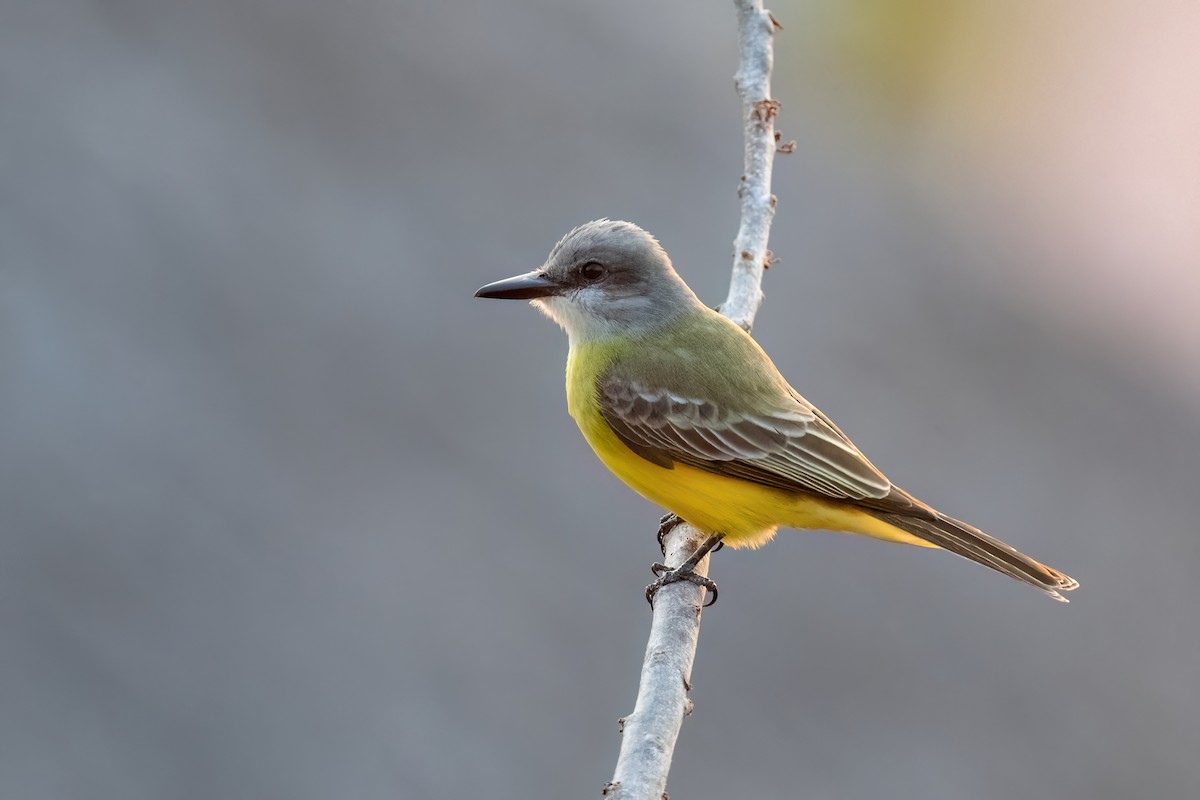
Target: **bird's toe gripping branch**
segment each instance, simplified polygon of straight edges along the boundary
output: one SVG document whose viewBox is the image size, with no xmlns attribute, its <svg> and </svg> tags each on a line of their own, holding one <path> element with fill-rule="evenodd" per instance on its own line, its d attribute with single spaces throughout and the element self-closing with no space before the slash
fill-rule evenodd
<svg viewBox="0 0 1200 800">
<path fill-rule="evenodd" d="M 657 533 L 657 540 L 661 551 L 665 558 L 666 552 L 665 536 L 669 533 L 676 527 L 683 522 L 682 518 L 673 513 L 667 513 L 660 518 Z"/>
<path fill-rule="evenodd" d="M 659 524 L 656 536 L 660 549 L 664 556 L 666 555 L 666 548 L 665 537 L 676 527 L 685 521 L 672 511 L 660 517 Z M 711 551 L 713 553 L 720 551 L 724 546 L 723 541 L 719 541 Z"/>
<path fill-rule="evenodd" d="M 672 569 L 663 563 L 654 563 L 651 568 L 657 579 L 646 587 L 645 594 L 648 602 L 653 609 L 653 598 L 662 587 L 680 581 L 688 581 L 706 589 L 711 596 L 702 606 L 708 607 L 714 604 L 718 596 L 717 584 L 708 577 L 695 573 L 695 568 L 704 557 L 721 545 L 724 534 L 715 534 L 704 541 L 691 556 L 678 567 Z M 674 515 L 667 515 L 663 520 L 663 525 L 667 526 L 665 532 L 660 526 L 660 545 L 664 536 L 681 521 Z M 675 517 L 668 526 L 668 517 Z"/>
</svg>

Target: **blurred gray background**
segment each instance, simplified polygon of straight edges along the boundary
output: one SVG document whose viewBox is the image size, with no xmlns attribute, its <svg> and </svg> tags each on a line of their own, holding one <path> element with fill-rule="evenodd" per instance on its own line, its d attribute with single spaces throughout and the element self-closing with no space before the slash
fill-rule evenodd
<svg viewBox="0 0 1200 800">
<path fill-rule="evenodd" d="M 479 284 L 536 266 L 569 227 L 600 215 L 634 220 L 656 233 L 700 296 L 717 304 L 728 281 L 741 150 L 730 3 L 376 2 L 10 0 L 0 6 L 0 790 L 2 798 L 327 798 L 596 797 L 616 762 L 618 718 L 631 709 L 650 616 L 643 598 L 658 511 L 608 476 L 565 414 L 562 334 L 524 305 L 471 299 Z M 721 602 L 704 617 L 693 696 L 668 789 L 673 798 L 1192 798 L 1200 796 L 1200 522 L 1200 67 L 1197 6 L 1181 3 L 812 2 L 781 2 L 775 89 L 797 154 L 776 161 L 779 207 L 757 336 L 795 386 L 830 414 L 897 483 L 1082 580 L 1069 607 L 951 556 L 833 534 L 783 532 L 765 552 L 717 555 Z"/>
</svg>

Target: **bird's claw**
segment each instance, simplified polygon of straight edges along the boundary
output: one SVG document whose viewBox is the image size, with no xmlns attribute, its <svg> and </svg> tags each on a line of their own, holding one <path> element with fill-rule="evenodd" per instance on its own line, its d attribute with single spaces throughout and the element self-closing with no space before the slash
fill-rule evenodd
<svg viewBox="0 0 1200 800">
<path fill-rule="evenodd" d="M 661 550 L 665 556 L 666 552 L 665 537 L 676 527 L 683 522 L 682 518 L 673 513 L 667 513 L 660 518 L 657 534 L 657 540 Z"/>
<path fill-rule="evenodd" d="M 706 608 L 713 605 L 716 601 L 718 595 L 717 584 L 708 577 L 695 573 L 691 567 L 685 564 L 673 569 L 662 563 L 654 563 L 650 568 L 658 579 L 646 587 L 645 595 L 648 602 L 653 609 L 653 598 L 661 588 L 672 583 L 683 581 L 690 582 L 704 588 L 712 596 L 701 606 Z"/>
<path fill-rule="evenodd" d="M 656 537 L 661 550 L 665 556 L 666 547 L 665 542 L 665 537 L 676 527 L 685 521 L 674 513 L 667 513 L 660 518 L 659 522 L 659 526 Z M 720 551 L 724 546 L 723 541 L 717 543 L 711 551 L 713 553 Z"/>
</svg>

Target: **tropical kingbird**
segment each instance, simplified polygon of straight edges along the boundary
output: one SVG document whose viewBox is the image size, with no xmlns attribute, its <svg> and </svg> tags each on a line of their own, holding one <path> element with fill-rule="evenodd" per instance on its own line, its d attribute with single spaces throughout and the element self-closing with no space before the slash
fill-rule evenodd
<svg viewBox="0 0 1200 800">
<path fill-rule="evenodd" d="M 566 388 L 569 412 L 601 461 L 629 487 L 711 536 L 704 551 L 721 541 L 733 548 L 757 548 L 771 539 L 779 526 L 846 531 L 894 542 L 945 549 L 1039 588 L 1055 600 L 1066 601 L 1059 593 L 1077 588 L 1078 582 L 969 525 L 938 512 L 891 483 L 826 416 L 789 385 L 757 342 L 737 325 L 703 304 L 681 278 L 656 238 L 629 222 L 599 220 L 577 227 L 558 242 L 540 269 L 481 287 L 476 297 L 527 299 L 562 326 L 569 337 Z M 669 580 L 692 579 L 690 575 L 672 575 Z"/>
</svg>

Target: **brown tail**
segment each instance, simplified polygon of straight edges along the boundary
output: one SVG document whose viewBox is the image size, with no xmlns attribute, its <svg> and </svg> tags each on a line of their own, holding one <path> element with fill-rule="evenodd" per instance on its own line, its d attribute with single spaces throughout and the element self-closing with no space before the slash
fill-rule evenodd
<svg viewBox="0 0 1200 800">
<path fill-rule="evenodd" d="M 1040 589 L 1055 600 L 1069 602 L 1059 592 L 1072 591 L 1080 585 L 1076 580 L 1027 556 L 1001 541 L 990 536 L 965 523 L 928 508 L 919 506 L 921 511 L 933 512 L 927 516 L 911 516 L 901 513 L 874 511 L 874 515 L 886 522 L 940 547 Z"/>
</svg>

